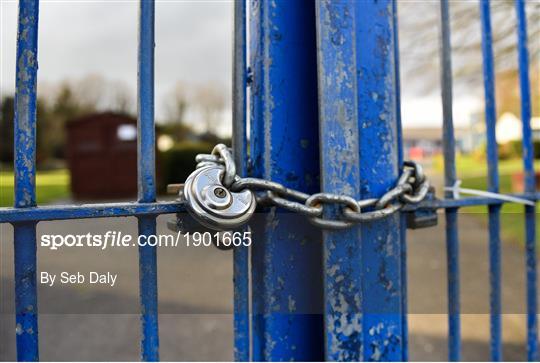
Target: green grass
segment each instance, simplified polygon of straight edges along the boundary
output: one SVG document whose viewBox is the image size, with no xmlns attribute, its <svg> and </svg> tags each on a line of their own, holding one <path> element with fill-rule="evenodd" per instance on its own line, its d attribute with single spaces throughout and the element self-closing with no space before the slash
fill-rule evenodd
<svg viewBox="0 0 540 363">
<path fill-rule="evenodd" d="M 473 157 L 469 156 L 458 155 L 456 159 L 456 165 L 458 176 L 462 181 L 462 187 L 481 190 L 487 190 L 487 163 L 480 161 Z M 525 226 L 524 223 L 524 206 L 519 204 L 509 203 L 505 203 L 501 211 L 501 235 L 503 239 L 510 240 L 519 243 L 523 243 Z M 522 159 L 499 160 L 499 171 L 500 193 L 512 193 L 512 174 L 523 170 Z M 487 211 L 487 207 L 483 206 L 474 206 L 461 209 L 461 213 L 468 213 L 473 214 L 479 218 L 486 226 L 488 222 Z M 434 163 L 435 168 L 438 172 L 442 172 L 443 168 L 443 163 L 442 158 L 437 158 Z M 537 208 L 536 218 L 537 226 L 540 226 L 540 208 Z M 537 240 L 540 245 L 540 227 L 537 227 Z M 538 159 L 535 163 L 535 170 L 540 169 L 540 162 Z"/>
<path fill-rule="evenodd" d="M 36 188 L 37 204 L 42 205 L 48 204 L 58 200 L 65 199 L 70 197 L 70 181 L 69 172 L 65 169 L 50 171 L 38 171 L 36 178 Z M 14 206 L 14 180 L 12 171 L 2 171 L 0 174 L 0 207 Z"/>
<path fill-rule="evenodd" d="M 465 179 L 473 177 L 486 176 L 488 171 L 487 163 L 482 159 L 467 155 L 462 155 L 458 154 L 456 157 L 456 166 L 458 177 L 464 180 Z M 499 160 L 499 175 L 509 175 L 523 170 L 523 163 L 521 159 L 511 159 L 507 160 Z M 434 159 L 434 166 L 437 171 L 443 173 L 443 160 L 442 156 L 439 156 Z M 537 171 L 540 166 L 540 160 L 535 160 L 535 167 Z"/>
</svg>

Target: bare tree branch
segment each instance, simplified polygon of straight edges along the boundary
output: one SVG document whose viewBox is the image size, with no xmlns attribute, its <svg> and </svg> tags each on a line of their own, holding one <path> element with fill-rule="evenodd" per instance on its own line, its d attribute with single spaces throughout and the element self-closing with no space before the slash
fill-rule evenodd
<svg viewBox="0 0 540 363">
<path fill-rule="evenodd" d="M 428 92 L 438 89 L 440 17 L 439 1 L 399 1 L 400 54 L 404 84 L 418 92 Z M 474 86 L 479 87 L 482 74 L 481 39 L 481 31 L 479 7 L 478 1 L 450 1 L 454 77 L 456 88 Z M 513 0 L 492 0 L 491 9 L 494 54 L 497 73 L 517 69 L 517 42 L 515 9 Z M 527 6 L 530 63 L 532 67 L 537 67 L 540 60 L 540 1 L 528 1 Z"/>
</svg>

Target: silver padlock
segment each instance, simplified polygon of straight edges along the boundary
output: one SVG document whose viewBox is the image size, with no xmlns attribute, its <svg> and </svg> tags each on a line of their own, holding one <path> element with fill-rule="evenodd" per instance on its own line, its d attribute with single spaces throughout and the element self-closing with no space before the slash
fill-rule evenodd
<svg viewBox="0 0 540 363">
<path fill-rule="evenodd" d="M 186 207 L 191 216 L 204 226 L 213 230 L 222 231 L 230 231 L 244 224 L 250 219 L 254 212 L 256 207 L 256 202 L 254 193 L 248 189 L 238 192 L 232 192 L 223 185 L 222 180 L 225 170 L 223 166 L 217 165 L 209 165 L 198 168 L 187 179 L 181 192 L 181 195 L 186 202 Z"/>
</svg>

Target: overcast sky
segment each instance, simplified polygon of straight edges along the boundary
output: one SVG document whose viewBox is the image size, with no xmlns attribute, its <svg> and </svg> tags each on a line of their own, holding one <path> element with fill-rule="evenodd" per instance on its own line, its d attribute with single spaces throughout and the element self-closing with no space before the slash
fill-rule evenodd
<svg viewBox="0 0 540 363">
<path fill-rule="evenodd" d="M 39 25 L 39 85 L 54 84 L 66 79 L 82 78 L 90 74 L 99 74 L 107 80 L 125 82 L 136 93 L 137 28 L 138 1 L 41 1 Z M 158 1 L 156 5 L 156 47 L 155 51 L 156 113 L 157 119 L 164 116 L 166 94 L 172 90 L 177 82 L 192 83 L 218 82 L 230 88 L 232 33 L 232 3 L 223 1 Z M 1 75 L 0 84 L 2 92 L 13 93 L 15 78 L 15 53 L 17 10 L 17 1 L 1 0 Z M 403 116 L 405 125 L 438 125 L 441 121 L 440 97 L 436 93 L 423 97 L 407 92 L 407 87 L 403 89 Z M 468 123 L 470 113 L 478 107 L 478 101 L 469 97 L 457 97 L 455 107 L 456 124 Z M 47 87 L 39 87 L 44 93 Z"/>
</svg>

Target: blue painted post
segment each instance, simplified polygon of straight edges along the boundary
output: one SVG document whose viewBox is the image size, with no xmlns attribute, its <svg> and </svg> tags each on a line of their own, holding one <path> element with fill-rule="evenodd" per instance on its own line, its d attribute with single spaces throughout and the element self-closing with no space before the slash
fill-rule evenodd
<svg viewBox="0 0 540 363">
<path fill-rule="evenodd" d="M 494 62 L 492 44 L 492 35 L 490 13 L 490 0 L 481 0 L 480 5 L 482 36 L 483 69 L 484 81 L 487 148 L 488 180 L 488 190 L 495 193 L 499 193 L 498 151 L 495 128 L 496 124 L 495 83 Z M 496 361 L 502 360 L 501 313 L 501 264 L 500 215 L 501 205 L 492 205 L 488 207 L 489 213 L 489 242 L 490 276 L 490 302 L 491 342 L 490 346 L 491 360 Z"/>
<path fill-rule="evenodd" d="M 155 137 L 154 114 L 154 19 L 155 5 L 153 0 L 140 0 L 139 37 L 138 82 L 138 199 L 139 203 L 151 203 L 156 201 L 155 170 Z M 159 361 L 158 307 L 157 282 L 157 263 L 156 248 L 152 246 L 139 246 L 139 266 L 141 317 L 141 360 L 146 361 Z M 138 234 L 148 236 L 156 233 L 156 216 L 138 216 Z"/>
<path fill-rule="evenodd" d="M 318 155 L 316 42 L 314 2 L 308 1 L 263 0 L 250 2 L 250 64 L 253 71 L 253 81 L 251 85 L 251 152 L 253 176 L 272 180 L 307 193 L 318 192 L 319 159 Z M 322 251 L 320 231 L 309 224 L 304 217 L 273 208 L 253 224 L 252 268 L 253 360 L 283 361 L 288 360 L 323 360 L 322 280 Z"/>
<path fill-rule="evenodd" d="M 407 281 L 407 232 L 406 215 L 402 213 L 401 218 L 401 269 L 402 305 L 403 323 L 402 327 L 403 351 L 403 361 L 409 361 L 408 336 L 408 305 L 407 300 L 408 296 Z M 404 159 L 402 143 L 402 129 L 401 106 L 401 92 L 400 69 L 399 33 L 398 29 L 398 18 L 397 1 L 392 1 L 393 8 L 394 44 L 395 70 L 396 105 L 397 135 L 398 145 L 400 145 L 398 152 L 398 165 L 402 166 Z"/>
<path fill-rule="evenodd" d="M 440 6 L 441 14 L 441 84 L 443 115 L 443 141 L 445 180 L 445 186 L 453 186 L 457 179 L 455 157 L 455 143 L 452 106 L 453 102 L 452 93 L 452 75 L 450 29 L 450 24 L 448 4 L 448 0 L 441 0 Z M 458 208 L 445 208 L 446 229 L 448 292 L 448 324 L 449 328 L 448 347 L 448 360 L 453 361 L 459 361 L 461 353 L 460 314 L 459 263 L 458 209 Z M 447 192 L 445 196 L 448 200 L 454 197 L 452 193 Z"/>
<path fill-rule="evenodd" d="M 359 141 L 357 109 L 355 11 L 355 0 L 336 2 L 329 0 L 316 2 L 318 39 L 319 105 L 319 116 L 321 172 L 321 188 L 323 192 L 346 195 L 355 199 L 360 199 L 359 149 Z M 336 231 L 327 230 L 323 232 L 324 250 L 325 318 L 325 358 L 329 361 L 362 361 L 362 323 L 361 319 L 362 299 L 362 273 L 363 269 L 360 230 L 358 226 L 353 228 Z M 338 220 L 339 211 L 336 206 L 324 217 Z"/>
<path fill-rule="evenodd" d="M 360 195 L 362 199 L 379 197 L 395 185 L 400 173 L 399 157 L 400 153 L 396 84 L 396 56 L 394 18 L 395 6 L 391 0 L 355 1 L 356 32 L 357 80 L 359 129 Z M 402 288 L 402 263 L 401 218 L 399 213 L 384 219 L 363 224 L 361 228 L 363 276 L 362 302 L 363 310 L 363 360 L 401 361 L 404 357 L 404 319 Z"/>
<path fill-rule="evenodd" d="M 36 166 L 35 160 L 36 150 L 36 105 L 37 71 L 38 67 L 37 52 L 39 2 L 28 0 L 19 2 L 19 11 L 17 41 L 16 84 L 14 126 L 14 143 L 15 155 L 14 159 L 15 179 L 15 208 L 30 208 L 36 206 L 36 188 L 35 184 Z M 39 357 L 38 334 L 38 312 L 36 286 L 36 222 L 30 221 L 22 223 L 14 223 L 15 302 L 16 308 L 16 327 L 17 359 L 21 361 L 37 361 Z"/>
<path fill-rule="evenodd" d="M 519 78 L 521 98 L 521 105 L 523 158 L 524 168 L 525 193 L 533 195 L 536 189 L 535 181 L 534 162 L 534 149 L 532 140 L 531 117 L 531 100 L 529 74 L 529 63 L 527 45 L 527 20 L 525 10 L 525 2 L 522 0 L 516 0 L 518 44 Z M 538 351 L 537 296 L 537 272 L 536 249 L 536 210 L 535 206 L 525 206 L 525 235 L 526 257 L 527 303 L 527 356 L 529 361 L 535 361 L 539 360 Z"/>
<path fill-rule="evenodd" d="M 247 76 L 246 55 L 247 51 L 246 44 L 246 0 L 234 0 L 234 33 L 233 56 L 233 133 L 232 144 L 238 175 L 247 176 L 246 98 Z M 234 248 L 233 252 L 234 306 L 234 361 L 249 361 L 250 355 L 249 303 L 249 248 L 244 246 Z"/>
</svg>

